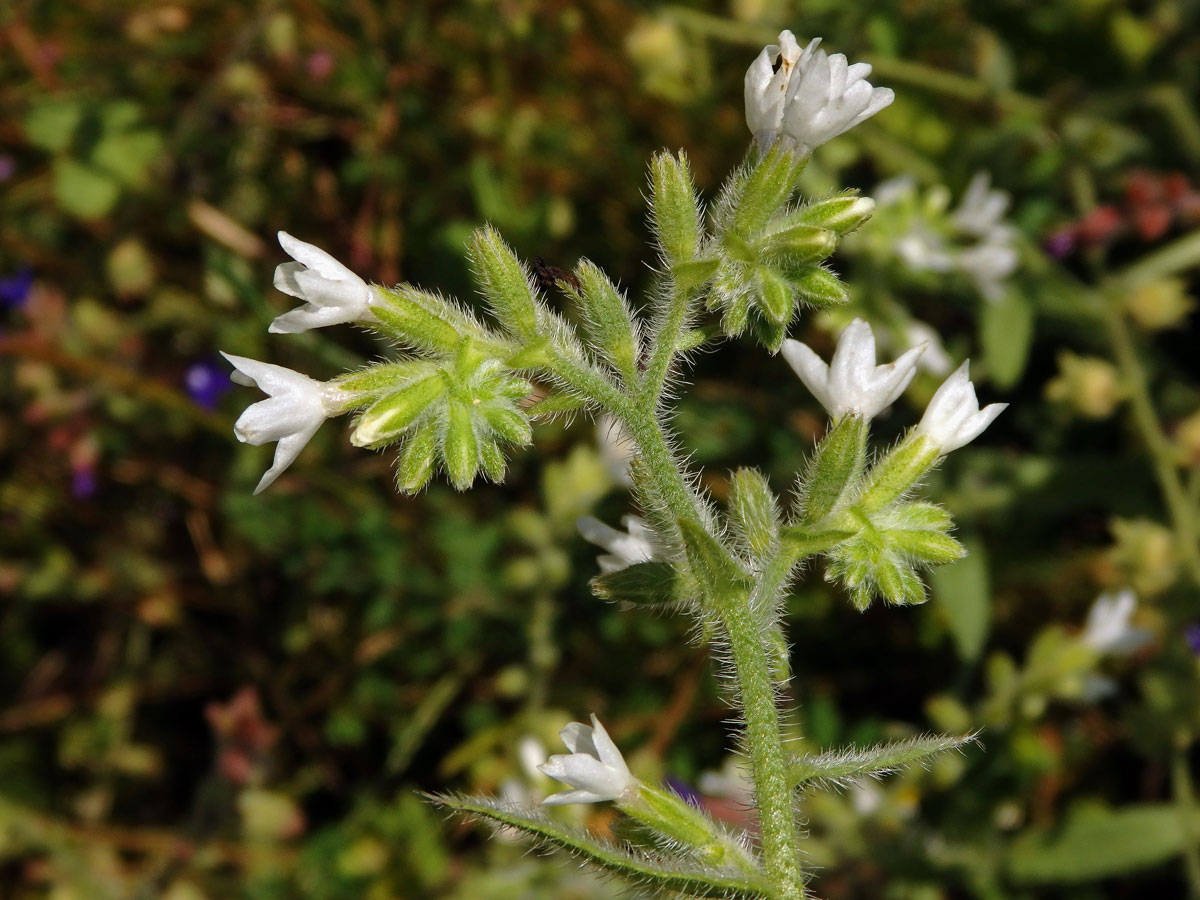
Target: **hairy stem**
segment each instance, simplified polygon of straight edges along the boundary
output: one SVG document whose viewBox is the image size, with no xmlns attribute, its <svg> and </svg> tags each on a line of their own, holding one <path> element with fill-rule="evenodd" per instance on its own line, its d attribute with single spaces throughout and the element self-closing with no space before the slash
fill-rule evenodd
<svg viewBox="0 0 1200 900">
<path fill-rule="evenodd" d="M 745 594 L 724 600 L 720 608 L 720 618 L 726 632 L 735 668 L 738 696 L 745 720 L 745 743 L 750 759 L 760 820 L 764 867 L 780 900 L 798 900 L 806 895 L 797 850 L 798 838 L 786 770 L 775 691 L 764 649 L 761 628 Z"/>
<path fill-rule="evenodd" d="M 805 894 L 797 850 L 798 839 L 788 783 L 773 679 L 759 614 L 751 606 L 751 596 L 758 593 L 757 587 L 752 595 L 740 593 L 727 597 L 716 597 L 717 614 L 728 641 L 736 673 L 737 697 L 746 723 L 746 743 L 760 816 L 764 866 L 778 900 L 800 900 Z M 628 429 L 639 446 L 652 490 L 676 517 L 704 520 L 700 513 L 700 500 L 687 483 L 678 463 L 674 460 L 654 412 L 648 405 L 633 403 L 621 411 Z M 769 570 L 772 596 L 787 574 L 782 565 Z"/>
<path fill-rule="evenodd" d="M 673 360 L 676 354 L 680 335 L 688 316 L 691 292 L 676 284 L 672 285 L 667 311 L 660 323 L 652 343 L 653 352 L 637 388 L 639 399 L 651 409 L 655 409 L 660 401 L 663 388 Z"/>
</svg>

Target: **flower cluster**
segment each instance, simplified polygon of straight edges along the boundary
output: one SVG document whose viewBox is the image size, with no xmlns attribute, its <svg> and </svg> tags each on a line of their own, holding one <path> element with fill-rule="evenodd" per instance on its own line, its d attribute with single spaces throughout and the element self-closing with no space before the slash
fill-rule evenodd
<svg viewBox="0 0 1200 900">
<path fill-rule="evenodd" d="M 335 383 L 323 383 L 284 367 L 222 352 L 235 369 L 232 380 L 247 387 L 256 385 L 270 397 L 247 408 L 234 425 L 237 440 L 257 446 L 278 441 L 272 465 L 255 488 L 255 495 L 266 489 L 290 466 L 326 418 L 345 413 L 348 400 Z M 268 330 L 273 333 L 295 333 L 328 325 L 358 321 L 368 317 L 375 295 L 366 283 L 326 252 L 281 231 L 278 236 L 281 246 L 295 261 L 278 265 L 273 282 L 279 290 L 305 301 L 303 306 L 277 317 Z"/>
</svg>

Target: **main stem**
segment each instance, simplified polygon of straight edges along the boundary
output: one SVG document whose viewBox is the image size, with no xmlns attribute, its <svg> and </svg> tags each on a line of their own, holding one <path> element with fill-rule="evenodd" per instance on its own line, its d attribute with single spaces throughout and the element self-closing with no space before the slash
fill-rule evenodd
<svg viewBox="0 0 1200 900">
<path fill-rule="evenodd" d="M 745 744 L 750 760 L 759 812 L 764 868 L 779 900 L 801 900 L 806 896 L 797 851 L 798 839 L 788 782 L 775 691 L 758 614 L 752 609 L 749 594 L 717 598 L 717 613 L 727 636 L 735 670 L 738 695 L 746 725 Z M 625 424 L 639 446 L 655 497 L 677 518 L 685 517 L 700 521 L 699 499 L 684 480 L 680 466 L 672 455 L 651 406 L 629 402 L 621 411 Z"/>
</svg>

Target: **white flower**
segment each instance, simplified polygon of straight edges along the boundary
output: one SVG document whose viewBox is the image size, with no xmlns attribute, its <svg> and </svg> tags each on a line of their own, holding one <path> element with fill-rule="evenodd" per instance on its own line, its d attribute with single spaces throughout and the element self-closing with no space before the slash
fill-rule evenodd
<svg viewBox="0 0 1200 900">
<path fill-rule="evenodd" d="M 1011 230 L 1002 220 L 1010 202 L 1010 197 L 1006 192 L 990 189 L 990 175 L 986 172 L 978 172 L 972 179 L 959 205 L 951 215 L 951 222 L 960 231 L 983 238 L 991 237 L 1000 232 L 1007 232 Z"/>
<path fill-rule="evenodd" d="M 818 47 L 822 39 L 814 38 L 802 51 L 790 31 L 784 30 L 778 37 L 779 43 L 766 46 L 747 70 L 744 85 L 747 124 L 761 147 L 765 149 L 782 137 L 799 153 L 804 154 L 848 130 L 888 106 L 894 99 L 893 90 L 874 87 L 866 80 L 872 66 L 864 63 L 849 64 L 844 54 L 828 55 Z"/>
<path fill-rule="evenodd" d="M 591 727 L 575 722 L 570 723 L 559 732 L 563 742 L 571 753 L 552 755 L 547 762 L 539 767 L 541 772 L 575 789 L 551 795 L 543 801 L 543 805 L 561 805 L 579 803 L 599 802 L 618 799 L 638 783 L 626 765 L 622 755 L 594 714 Z"/>
<path fill-rule="evenodd" d="M 916 428 L 916 433 L 923 436 L 938 447 L 940 453 L 945 454 L 961 447 L 978 437 L 1009 404 L 994 403 L 980 409 L 973 384 L 969 380 L 969 361 L 966 361 L 940 386 L 933 396 L 920 422 Z"/>
<path fill-rule="evenodd" d="M 287 368 L 225 353 L 221 354 L 236 368 L 231 380 L 244 385 L 256 385 L 270 397 L 249 406 L 236 421 L 234 431 L 239 441 L 257 446 L 278 440 L 272 465 L 263 476 L 253 493 L 258 494 L 270 485 L 292 463 L 326 418 L 339 414 L 342 410 L 333 392 L 329 386 Z"/>
<path fill-rule="evenodd" d="M 609 555 L 601 555 L 597 559 L 601 571 L 605 574 L 623 569 L 635 564 L 649 561 L 654 558 L 657 548 L 653 532 L 645 521 L 636 516 L 628 515 L 621 519 L 627 531 L 621 532 L 590 516 L 581 517 L 577 521 L 577 528 L 584 538 L 608 551 Z"/>
<path fill-rule="evenodd" d="M 296 261 L 281 264 L 275 269 L 274 284 L 278 290 L 305 301 L 304 305 L 276 317 L 268 329 L 273 333 L 296 333 L 319 327 L 363 320 L 370 315 L 370 306 L 376 299 L 373 290 L 359 277 L 329 254 L 313 245 L 303 242 L 280 230 L 278 237 L 281 247 Z"/>
<path fill-rule="evenodd" d="M 869 420 L 898 399 L 913 377 L 924 346 L 912 348 L 891 363 L 877 366 L 875 337 L 869 324 L 857 317 L 842 333 L 829 366 L 805 344 L 790 339 L 783 342 L 782 355 L 799 377 L 835 420 L 847 414 L 855 414 Z"/>
<path fill-rule="evenodd" d="M 1148 630 L 1130 627 L 1130 620 L 1138 600 L 1132 590 L 1126 589 L 1115 593 L 1103 593 L 1095 601 L 1089 611 L 1082 639 L 1083 643 L 1102 655 L 1130 655 L 1146 645 L 1153 637 Z"/>
</svg>

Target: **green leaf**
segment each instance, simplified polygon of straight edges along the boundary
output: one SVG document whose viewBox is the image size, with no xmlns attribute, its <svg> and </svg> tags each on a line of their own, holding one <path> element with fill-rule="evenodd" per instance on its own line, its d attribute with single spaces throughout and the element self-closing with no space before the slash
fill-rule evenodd
<svg viewBox="0 0 1200 900">
<path fill-rule="evenodd" d="M 997 300 L 984 303 L 980 324 L 980 339 L 983 352 L 983 362 L 990 379 L 998 388 L 1007 388 L 1012 386 L 1023 376 L 1034 333 L 1034 306 L 1024 295 L 1010 290 Z"/>
<path fill-rule="evenodd" d="M 33 108 L 26 114 L 24 122 L 25 135 L 31 144 L 53 153 L 61 153 L 69 147 L 83 119 L 83 107 L 79 102 L 72 100 L 55 100 Z"/>
<path fill-rule="evenodd" d="M 1110 809 L 1091 803 L 1080 803 L 1072 809 L 1061 829 L 1050 833 L 1040 830 L 1029 830 L 1014 840 L 1009 856 L 1009 875 L 1021 884 L 1080 883 L 1129 873 L 1165 862 L 1179 854 L 1183 847 L 1184 835 L 1179 809 L 1169 804 L 1149 804 Z"/>
<path fill-rule="evenodd" d="M 681 517 L 677 521 L 688 562 L 693 574 L 710 596 L 722 598 L 734 590 L 744 587 L 747 580 L 741 570 L 718 540 L 707 532 L 700 523 L 691 518 Z"/>
<path fill-rule="evenodd" d="M 844 784 L 848 781 L 863 776 L 879 776 L 892 773 L 909 765 L 926 762 L 938 755 L 953 750 L 959 750 L 977 740 L 974 734 L 965 736 L 931 735 L 879 744 L 867 749 L 841 749 L 813 755 L 802 755 L 787 761 L 788 780 L 795 788 L 824 783 Z"/>
<path fill-rule="evenodd" d="M 110 212 L 120 197 L 121 189 L 119 183 L 102 171 L 68 157 L 61 157 L 54 160 L 52 168 L 54 193 L 57 202 L 66 211 L 82 219 L 101 219 Z"/>
<path fill-rule="evenodd" d="M 680 590 L 680 579 L 673 565 L 665 562 L 649 561 L 628 566 L 619 570 L 594 577 L 590 583 L 593 593 L 600 599 L 643 606 L 663 606 L 678 603 L 686 599 L 686 595 Z"/>
<path fill-rule="evenodd" d="M 968 554 L 956 563 L 933 570 L 930 576 L 935 600 L 945 615 L 956 650 L 963 660 L 972 662 L 978 659 L 983 649 L 988 632 L 991 610 L 991 596 L 986 552 L 981 542 L 971 540 L 964 542 Z"/>
<path fill-rule="evenodd" d="M 135 130 L 105 133 L 92 149 L 90 159 L 93 164 L 114 176 L 117 180 L 129 187 L 145 186 L 152 163 L 159 158 L 163 150 L 163 141 L 158 133 L 147 127 Z"/>
<path fill-rule="evenodd" d="M 664 855 L 651 855 L 640 850 L 599 840 L 583 830 L 564 825 L 537 811 L 523 809 L 491 798 L 440 795 L 429 797 L 434 802 L 451 810 L 504 827 L 515 829 L 539 846 L 566 851 L 608 872 L 626 877 L 643 889 L 651 889 L 663 894 L 676 892 L 685 896 L 753 899 L 770 897 L 766 890 L 746 884 L 746 874 L 736 870 L 702 866 L 689 859 Z"/>
</svg>

